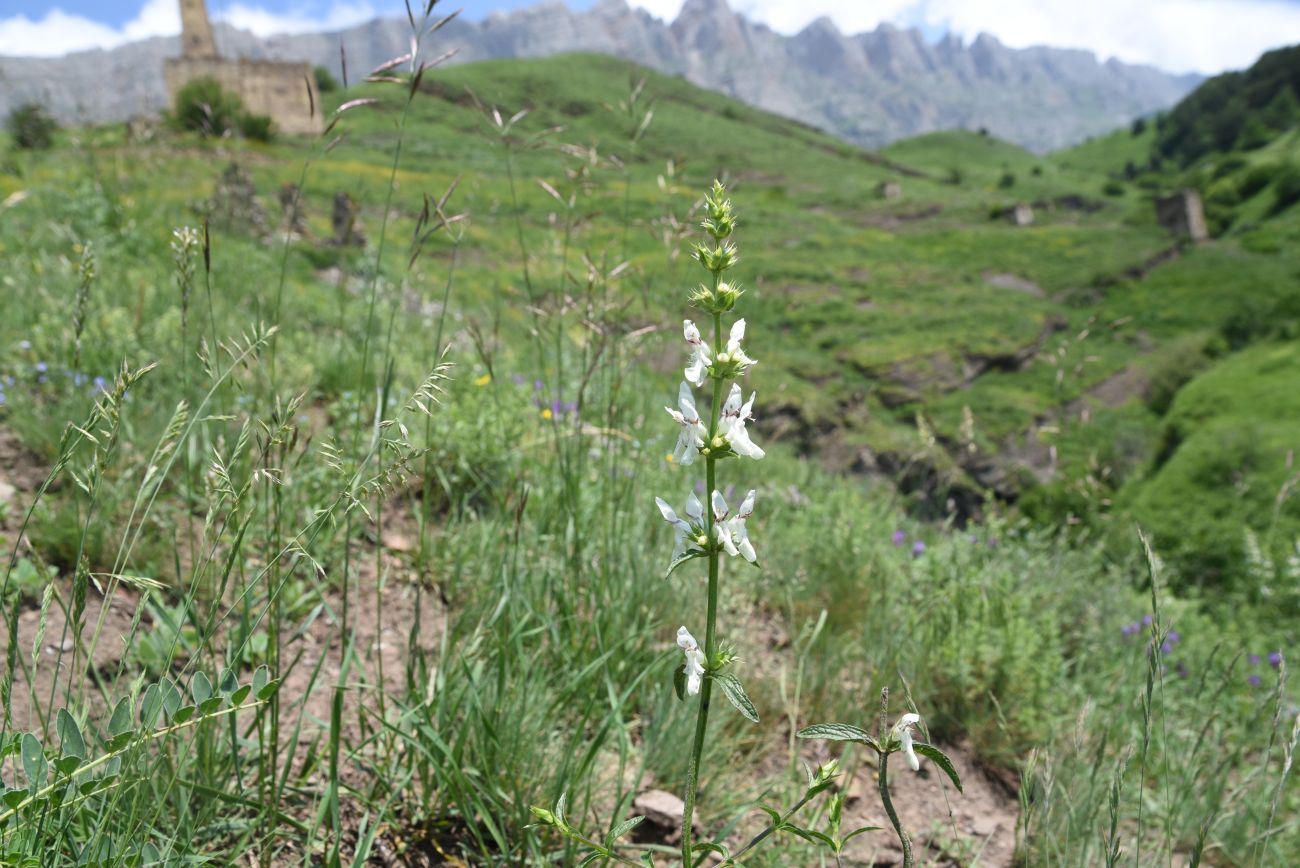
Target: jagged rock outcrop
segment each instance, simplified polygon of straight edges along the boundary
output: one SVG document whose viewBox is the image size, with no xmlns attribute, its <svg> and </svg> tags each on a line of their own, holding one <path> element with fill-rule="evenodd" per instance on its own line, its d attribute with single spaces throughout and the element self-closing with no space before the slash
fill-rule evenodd
<svg viewBox="0 0 1300 868">
<path fill-rule="evenodd" d="M 508 57 L 535 57 L 575 51 L 593 51 L 619 56 L 729 94 L 754 105 L 811 124 L 869 148 L 938 128 L 986 128 L 994 135 L 1039 151 L 1062 147 L 1125 124 L 1140 115 L 1171 105 L 1197 85 L 1198 76 L 1174 76 L 1149 67 L 1099 61 L 1088 51 L 1042 47 L 1012 50 L 985 33 L 968 45 L 950 35 L 931 45 L 919 31 L 884 25 L 869 33 L 846 35 L 824 17 L 789 38 L 734 12 L 724 0 L 687 0 L 675 21 L 667 23 L 620 0 L 603 0 L 587 11 L 574 11 L 554 0 L 478 22 L 458 19 L 435 35 L 436 52 L 457 48 L 456 62 Z M 22 102 L 39 101 L 65 122 L 118 120 L 163 107 L 162 59 L 179 53 L 178 38 L 155 38 L 109 51 L 82 52 L 58 59 L 0 58 L 0 115 Z M 405 18 L 376 20 L 338 33 L 297 34 L 263 39 L 218 24 L 217 43 L 224 56 L 307 61 L 339 71 L 339 45 L 346 46 L 351 80 L 409 48 L 409 31 Z"/>
</svg>

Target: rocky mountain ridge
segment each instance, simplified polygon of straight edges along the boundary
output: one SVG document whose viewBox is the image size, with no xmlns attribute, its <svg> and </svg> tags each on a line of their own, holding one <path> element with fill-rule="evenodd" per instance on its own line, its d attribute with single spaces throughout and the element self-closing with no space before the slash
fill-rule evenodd
<svg viewBox="0 0 1300 868">
<path fill-rule="evenodd" d="M 968 44 L 950 35 L 931 45 L 919 31 L 883 24 L 874 31 L 846 36 L 827 18 L 818 19 L 793 36 L 785 36 L 732 11 L 725 0 L 687 0 L 675 21 L 667 23 L 620 0 L 602 0 L 588 11 L 574 11 L 558 0 L 547 0 L 535 6 L 476 22 L 457 19 L 434 36 L 434 53 L 455 49 L 454 62 L 590 51 L 609 54 L 688 79 L 770 111 L 808 123 L 868 148 L 908 136 L 944 128 L 985 128 L 994 135 L 1038 151 L 1057 149 L 1130 122 L 1133 118 L 1172 105 L 1199 82 L 1199 76 L 1175 76 L 1150 67 L 1099 61 L 1088 51 L 1042 47 L 1011 49 L 985 33 Z M 179 52 L 179 37 L 149 39 L 111 50 L 79 52 L 59 59 L 0 58 L 0 114 L 27 100 L 42 102 L 64 121 L 104 122 L 157 111 L 165 105 L 162 60 Z M 383 18 L 339 32 L 259 37 L 218 24 L 217 42 L 226 56 L 304 60 L 340 71 L 340 45 L 346 49 L 350 79 L 409 49 L 410 33 L 406 18 Z"/>
</svg>

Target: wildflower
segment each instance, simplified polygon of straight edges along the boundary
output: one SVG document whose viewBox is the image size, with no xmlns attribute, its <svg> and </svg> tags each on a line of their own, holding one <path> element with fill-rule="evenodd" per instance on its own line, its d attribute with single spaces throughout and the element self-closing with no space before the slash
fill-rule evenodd
<svg viewBox="0 0 1300 868">
<path fill-rule="evenodd" d="M 742 318 L 735 321 L 730 330 L 727 348 L 717 356 L 716 363 L 719 367 L 727 365 L 730 369 L 730 373 L 739 374 L 757 362 L 747 355 L 741 347 L 741 342 L 744 338 L 746 326 L 746 321 Z"/>
<path fill-rule="evenodd" d="M 751 441 L 745 427 L 746 420 L 752 419 L 752 407 L 757 393 L 751 393 L 750 399 L 742 404 L 742 391 L 738 384 L 733 383 L 718 423 L 718 435 L 710 445 L 716 448 L 722 448 L 724 442 L 718 442 L 720 437 L 735 454 L 760 460 L 766 453 Z"/>
<path fill-rule="evenodd" d="M 677 635 L 677 644 L 683 650 L 685 657 L 686 692 L 690 695 L 695 695 L 699 693 L 705 671 L 704 665 L 705 656 L 695 639 L 685 626 L 680 626 Z"/>
<path fill-rule="evenodd" d="M 1148 614 L 1143 617 L 1142 622 L 1143 626 L 1150 626 L 1153 622 L 1153 616 Z"/>
<path fill-rule="evenodd" d="M 893 728 L 893 736 L 899 741 L 901 750 L 904 755 L 908 765 L 913 771 L 919 771 L 919 761 L 915 753 L 913 746 L 912 729 L 921 719 L 917 713 L 907 713 L 898 719 Z"/>
<path fill-rule="evenodd" d="M 34 369 L 39 373 L 46 373 L 48 370 L 48 366 L 46 362 L 40 361 L 35 364 Z"/>
<path fill-rule="evenodd" d="M 1259 665 L 1261 662 L 1261 656 L 1258 654 L 1250 654 L 1248 658 L 1250 665 L 1255 666 Z"/>
<path fill-rule="evenodd" d="M 679 386 L 678 402 L 679 410 L 664 408 L 682 428 L 673 453 L 676 462 L 685 465 L 693 464 L 697 455 L 697 450 L 704 447 L 707 430 L 698 413 L 689 383 L 684 382 Z"/>
<path fill-rule="evenodd" d="M 489 384 L 492 378 L 490 373 L 486 373 L 474 380 L 475 386 L 484 386 Z"/>
<path fill-rule="evenodd" d="M 912 553 L 913 557 L 920 557 L 926 552 L 926 545 L 923 541 L 917 540 L 912 547 Z"/>
<path fill-rule="evenodd" d="M 1261 685 L 1262 681 L 1258 674 L 1251 674 L 1247 679 L 1248 684 L 1252 687 L 1258 687 Z"/>
<path fill-rule="evenodd" d="M 521 386 L 525 384 L 526 380 L 524 376 L 516 372 L 517 373 L 512 373 L 511 377 L 513 384 L 517 386 Z"/>
<path fill-rule="evenodd" d="M 1180 640 L 1180 634 L 1175 630 L 1171 629 L 1167 635 L 1167 639 L 1170 644 L 1177 644 Z"/>
<path fill-rule="evenodd" d="M 1268 658 L 1269 665 L 1273 668 L 1279 668 L 1282 662 L 1282 655 L 1280 651 L 1274 651 L 1269 653 Z"/>
<path fill-rule="evenodd" d="M 1124 625 L 1121 629 L 1122 636 L 1129 637 L 1138 633 L 1142 627 L 1136 622 Z"/>
<path fill-rule="evenodd" d="M 550 407 L 542 409 L 541 414 L 542 418 L 548 420 L 552 419 L 554 415 Z"/>
<path fill-rule="evenodd" d="M 96 376 L 92 382 L 93 387 L 92 391 L 98 393 L 102 392 L 105 393 L 108 391 L 107 380 L 102 376 Z"/>
<path fill-rule="evenodd" d="M 708 537 L 704 529 L 704 516 L 703 507 L 697 496 L 693 492 L 688 495 L 686 503 L 686 521 L 679 517 L 668 503 L 658 496 L 654 499 L 665 521 L 673 525 L 677 531 L 672 560 L 674 561 L 686 554 L 689 548 L 702 551 L 708 543 Z"/>
<path fill-rule="evenodd" d="M 894 545 L 899 546 L 903 545 L 906 541 L 907 535 L 905 531 L 901 529 L 896 529 L 892 535 L 892 541 Z"/>
<path fill-rule="evenodd" d="M 699 330 L 692 320 L 684 320 L 683 327 L 684 337 L 691 349 L 688 364 L 684 372 L 685 379 L 690 383 L 696 386 L 702 385 L 707 376 L 708 369 L 712 363 L 711 354 L 707 342 L 702 339 Z"/>
<path fill-rule="evenodd" d="M 730 556 L 740 555 L 751 563 L 757 564 L 756 553 L 747 533 L 745 522 L 753 513 L 756 491 L 749 491 L 734 515 L 730 514 L 726 501 L 722 493 L 714 490 L 711 501 L 714 517 L 714 531 L 717 541 Z"/>
</svg>

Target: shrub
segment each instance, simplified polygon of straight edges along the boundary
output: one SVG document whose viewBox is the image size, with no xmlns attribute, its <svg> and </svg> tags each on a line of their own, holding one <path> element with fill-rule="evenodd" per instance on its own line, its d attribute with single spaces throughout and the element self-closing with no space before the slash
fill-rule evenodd
<svg viewBox="0 0 1300 868">
<path fill-rule="evenodd" d="M 58 129 L 58 125 L 39 104 L 28 103 L 19 106 L 10 112 L 7 121 L 7 127 L 12 136 L 17 147 L 32 150 L 48 149 L 53 144 L 53 134 Z"/>
<path fill-rule="evenodd" d="M 1014 174 L 1009 171 L 1004 171 L 999 180 L 998 185 L 999 187 L 1004 189 L 1013 187 L 1016 182 L 1016 178 Z"/>
<path fill-rule="evenodd" d="M 1122 196 L 1124 193 L 1124 187 L 1122 183 L 1113 179 L 1106 182 L 1102 189 L 1103 194 L 1107 196 L 1114 197 Z"/>
<path fill-rule="evenodd" d="M 227 91 L 214 78 L 204 77 L 192 80 L 183 87 L 177 95 L 175 108 L 174 121 L 179 128 L 198 132 L 205 136 L 221 136 L 237 128 L 242 110 L 242 103 L 238 96 Z"/>
<path fill-rule="evenodd" d="M 273 136 L 273 123 L 269 116 L 241 112 L 238 117 L 238 126 L 240 134 L 247 139 L 265 142 L 270 141 Z"/>
<path fill-rule="evenodd" d="M 1300 200 L 1300 165 L 1290 164 L 1279 173 L 1274 188 L 1275 199 L 1272 211 L 1278 213 L 1288 208 Z"/>
<path fill-rule="evenodd" d="M 318 91 L 322 94 L 340 90 L 340 85 L 329 69 L 323 66 L 315 66 L 313 72 Z"/>
<path fill-rule="evenodd" d="M 1265 163 L 1253 167 L 1246 171 L 1239 181 L 1238 190 L 1240 197 L 1244 200 L 1252 197 L 1271 184 L 1282 171 L 1282 165 L 1277 163 Z"/>
</svg>

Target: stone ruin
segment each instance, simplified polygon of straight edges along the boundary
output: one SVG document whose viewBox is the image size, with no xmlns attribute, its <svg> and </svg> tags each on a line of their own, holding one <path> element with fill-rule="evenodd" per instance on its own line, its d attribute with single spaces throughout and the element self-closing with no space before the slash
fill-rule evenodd
<svg viewBox="0 0 1300 868">
<path fill-rule="evenodd" d="M 1022 227 L 1033 225 L 1034 221 L 1034 211 L 1029 203 L 1020 202 L 1005 212 L 1008 220 L 1015 226 Z"/>
<path fill-rule="evenodd" d="M 1157 222 L 1176 236 L 1198 242 L 1206 240 L 1209 236 L 1201 198 L 1198 192 L 1192 189 L 1185 189 L 1171 195 L 1156 198 L 1155 205 Z"/>
<path fill-rule="evenodd" d="M 258 201 L 254 182 L 246 170 L 233 161 L 223 172 L 216 185 L 212 196 L 203 208 L 205 215 L 212 225 L 220 228 L 247 231 L 259 238 L 264 238 L 270 233 L 266 212 Z"/>
<path fill-rule="evenodd" d="M 902 188 L 899 183 L 892 181 L 883 181 L 876 187 L 876 192 L 879 197 L 888 200 L 896 200 L 902 198 Z"/>
<path fill-rule="evenodd" d="M 359 220 L 359 209 L 354 199 L 347 192 L 340 192 L 335 195 L 331 220 L 333 232 L 332 243 L 338 246 L 365 246 L 366 239 Z"/>
<path fill-rule="evenodd" d="M 185 85 L 199 78 L 213 78 L 226 90 L 239 96 L 247 112 L 272 118 L 276 131 L 291 134 L 316 134 L 323 130 L 319 93 L 310 64 L 301 63 L 222 58 L 217 50 L 204 0 L 180 0 L 182 27 L 182 56 L 165 60 L 164 75 L 170 102 L 174 105 L 178 94 Z"/>
</svg>

